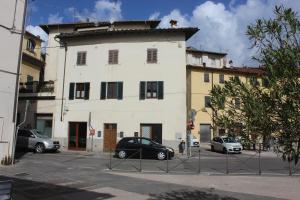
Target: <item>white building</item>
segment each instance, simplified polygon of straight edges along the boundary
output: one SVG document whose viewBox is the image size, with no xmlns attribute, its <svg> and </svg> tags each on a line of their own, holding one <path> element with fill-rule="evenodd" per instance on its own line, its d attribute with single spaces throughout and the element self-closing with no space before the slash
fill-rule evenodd
<svg viewBox="0 0 300 200">
<path fill-rule="evenodd" d="M 24 10 L 26 1 L 20 0 L 16 1 L 6 0 L 1 0 L 0 5 L 0 41 L 1 45 L 0 52 L 0 57 L 1 61 L 0 68 L 0 162 L 4 157 L 12 155 L 13 144 L 15 128 L 17 100 L 17 90 L 18 78 L 20 62 L 22 38 L 22 30 L 24 22 Z"/>
<path fill-rule="evenodd" d="M 48 120 L 52 120 L 52 137 L 60 140 L 64 148 L 71 149 L 101 151 L 114 148 L 116 143 L 120 138 L 128 136 L 143 136 L 152 138 L 161 143 L 177 148 L 180 138 L 186 138 L 186 40 L 199 30 L 195 28 L 174 28 L 162 29 L 156 28 L 160 21 L 125 21 L 112 23 L 106 22 L 94 23 L 54 24 L 40 26 L 49 34 L 45 73 L 45 81 L 54 81 L 55 90 L 53 94 L 49 94 L 49 99 L 55 97 L 55 100 L 49 100 L 43 95 L 38 94 L 36 99 L 44 99 L 33 102 L 37 118 Z M 96 131 L 93 140 L 90 133 Z M 58 47 L 62 44 L 66 47 Z"/>
<path fill-rule="evenodd" d="M 207 51 L 203 50 L 199 50 L 195 48 L 191 47 L 187 47 L 186 53 L 187 65 L 199 66 L 202 67 L 221 68 L 229 68 L 232 61 L 228 61 L 227 57 L 227 53 L 217 52 Z"/>
</svg>

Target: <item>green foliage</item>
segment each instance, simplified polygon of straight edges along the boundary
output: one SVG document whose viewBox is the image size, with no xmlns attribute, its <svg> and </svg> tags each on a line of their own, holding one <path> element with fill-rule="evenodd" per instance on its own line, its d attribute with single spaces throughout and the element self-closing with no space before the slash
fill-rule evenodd
<svg viewBox="0 0 300 200">
<path fill-rule="evenodd" d="M 247 34 L 252 44 L 252 48 L 257 49 L 257 55 L 253 57 L 257 61 L 265 68 L 265 74 L 263 79 L 268 82 L 267 88 L 261 87 L 250 80 L 251 84 L 245 83 L 232 79 L 222 88 L 216 85 L 211 92 L 212 98 L 212 105 L 218 114 L 215 116 L 217 125 L 222 126 L 227 123 L 226 128 L 231 126 L 227 124 L 242 123 L 246 133 L 254 133 L 264 138 L 274 136 L 278 139 L 278 150 L 282 155 L 283 160 L 290 162 L 298 163 L 300 151 L 300 94 L 300 22 L 296 14 L 292 9 L 281 6 L 276 6 L 274 10 L 275 19 L 258 19 L 256 23 L 248 26 Z M 239 110 L 231 105 L 235 98 L 240 99 L 242 107 Z"/>
</svg>

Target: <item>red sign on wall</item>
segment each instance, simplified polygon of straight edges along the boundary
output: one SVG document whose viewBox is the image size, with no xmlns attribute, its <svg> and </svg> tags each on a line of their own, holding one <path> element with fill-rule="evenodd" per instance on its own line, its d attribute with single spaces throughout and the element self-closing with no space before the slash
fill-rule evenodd
<svg viewBox="0 0 300 200">
<path fill-rule="evenodd" d="M 90 129 L 90 136 L 94 136 L 95 134 L 95 129 Z"/>
</svg>

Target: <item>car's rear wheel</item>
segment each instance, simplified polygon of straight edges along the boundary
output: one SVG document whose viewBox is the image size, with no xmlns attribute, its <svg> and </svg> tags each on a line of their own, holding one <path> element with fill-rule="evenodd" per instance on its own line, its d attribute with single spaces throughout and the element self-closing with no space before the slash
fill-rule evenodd
<svg viewBox="0 0 300 200">
<path fill-rule="evenodd" d="M 164 152 L 158 152 L 157 156 L 158 160 L 162 160 L 166 159 L 166 153 Z"/>
<path fill-rule="evenodd" d="M 44 144 L 40 143 L 36 144 L 35 148 L 35 152 L 38 153 L 43 153 L 45 151 L 45 147 Z"/>
<path fill-rule="evenodd" d="M 120 150 L 122 151 L 119 151 L 118 156 L 121 160 L 122 159 L 126 158 L 126 152 L 124 150 Z"/>
<path fill-rule="evenodd" d="M 213 145 L 211 145 L 211 151 L 214 152 L 215 150 Z"/>
</svg>

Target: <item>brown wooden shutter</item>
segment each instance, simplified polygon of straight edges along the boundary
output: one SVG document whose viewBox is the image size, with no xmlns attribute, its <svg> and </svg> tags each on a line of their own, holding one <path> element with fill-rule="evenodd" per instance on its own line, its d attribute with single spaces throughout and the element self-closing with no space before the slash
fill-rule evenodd
<svg viewBox="0 0 300 200">
<path fill-rule="evenodd" d="M 118 64 L 118 50 L 109 50 L 109 54 L 108 63 L 111 64 Z"/>
<path fill-rule="evenodd" d="M 147 49 L 147 62 L 150 63 L 157 63 L 157 49 Z"/>
<path fill-rule="evenodd" d="M 153 49 L 153 53 L 152 51 L 153 55 L 152 56 L 153 58 L 153 63 L 157 63 L 157 49 Z"/>
<path fill-rule="evenodd" d="M 84 52 L 77 52 L 77 65 L 85 65 L 86 63 L 86 54 L 88 53 Z"/>
</svg>

